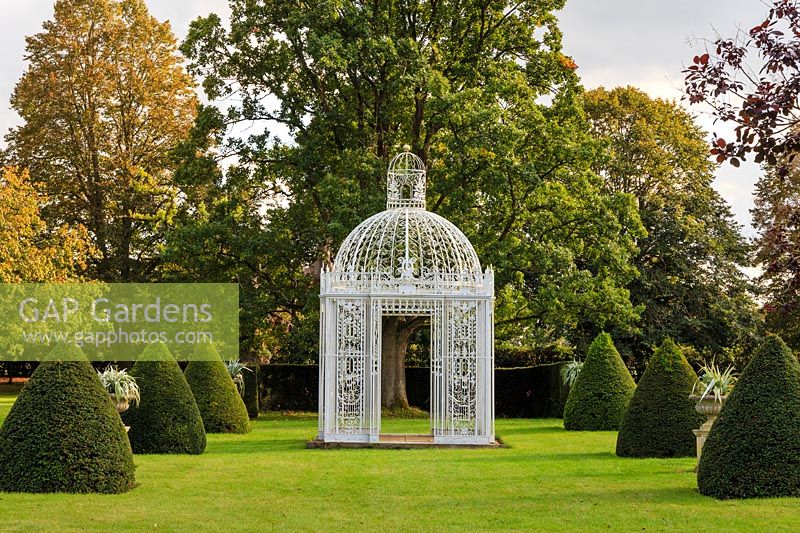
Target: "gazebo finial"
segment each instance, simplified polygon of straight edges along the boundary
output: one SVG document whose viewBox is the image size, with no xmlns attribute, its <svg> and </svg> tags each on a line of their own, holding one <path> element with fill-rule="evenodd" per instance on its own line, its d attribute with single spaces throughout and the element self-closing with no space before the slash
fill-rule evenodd
<svg viewBox="0 0 800 533">
<path fill-rule="evenodd" d="M 407 144 L 403 146 L 403 151 L 397 155 L 390 161 L 387 174 L 387 209 L 391 209 L 407 207 L 418 208 L 425 208 L 426 181 L 426 171 L 425 166 L 421 159 L 411 151 L 411 147 Z"/>
</svg>

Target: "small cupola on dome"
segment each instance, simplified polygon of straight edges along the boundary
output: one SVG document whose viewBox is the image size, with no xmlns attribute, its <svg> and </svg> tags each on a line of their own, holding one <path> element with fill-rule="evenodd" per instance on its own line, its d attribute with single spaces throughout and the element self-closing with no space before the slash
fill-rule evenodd
<svg viewBox="0 0 800 533">
<path fill-rule="evenodd" d="M 387 209 L 406 207 L 419 208 L 425 208 L 426 184 L 426 172 L 424 163 L 418 156 L 411 152 L 409 145 L 404 145 L 404 151 L 395 156 L 389 164 L 387 175 Z"/>
<path fill-rule="evenodd" d="M 407 149 L 391 159 L 387 173 L 387 209 L 370 217 L 357 226 L 343 242 L 336 256 L 332 271 L 350 275 L 345 279 L 362 281 L 380 279 L 390 283 L 395 281 L 408 288 L 410 283 L 420 289 L 431 283 L 438 287 L 456 290 L 481 283 L 481 266 L 475 250 L 465 235 L 454 225 L 442 217 L 425 209 L 426 171 L 424 162 Z"/>
</svg>

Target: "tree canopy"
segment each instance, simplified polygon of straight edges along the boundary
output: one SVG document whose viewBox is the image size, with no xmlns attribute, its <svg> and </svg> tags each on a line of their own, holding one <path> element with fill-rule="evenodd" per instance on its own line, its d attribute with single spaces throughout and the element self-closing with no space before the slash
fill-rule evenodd
<svg viewBox="0 0 800 533">
<path fill-rule="evenodd" d="M 191 78 L 184 71 L 169 24 L 159 22 L 148 14 L 144 0 L 57 0 L 54 18 L 43 23 L 43 31 L 27 38 L 25 58 L 29 65 L 14 89 L 11 103 L 24 122 L 7 135 L 6 161 L 28 171 L 33 184 L 45 195 L 45 219 L 87 227 L 94 246 L 89 275 L 103 280 L 139 281 L 148 279 L 158 261 L 158 247 L 164 235 L 160 228 L 175 212 L 175 189 L 171 180 L 171 149 L 184 138 L 195 117 L 196 99 Z"/>
<path fill-rule="evenodd" d="M 196 260 L 227 265 L 228 276 L 239 275 L 256 250 L 260 269 L 245 268 L 250 280 L 258 276 L 259 298 L 277 312 L 275 318 L 291 335 L 280 340 L 287 357 L 313 354 L 317 336 L 317 274 L 352 228 L 369 215 L 383 209 L 387 160 L 406 143 L 428 166 L 428 208 L 455 222 L 474 243 L 484 264 L 496 267 L 498 292 L 497 337 L 510 343 L 545 346 L 565 337 L 580 343 L 602 326 L 624 327 L 637 317 L 624 286 L 636 272 L 629 262 L 642 231 L 631 195 L 605 191 L 589 164 L 598 151 L 581 112 L 576 64 L 561 52 L 561 35 L 554 12 L 564 6 L 561 0 L 519 2 L 510 7 L 504 2 L 385 2 L 369 8 L 359 2 L 302 6 L 273 0 L 258 4 L 233 0 L 230 28 L 225 28 L 216 14 L 195 20 L 182 47 L 210 99 L 234 97 L 242 102 L 220 117 L 224 126 L 255 121 L 266 128 L 245 138 L 231 137 L 216 153 L 236 155 L 236 165 L 228 171 L 240 185 L 239 194 L 261 196 L 240 214 L 250 221 L 256 208 L 265 214 L 261 233 L 229 250 L 203 247 L 210 254 Z M 209 223 L 194 227 L 195 240 L 177 239 L 173 247 L 180 249 L 215 240 L 214 233 L 229 230 Z M 287 130 L 293 142 L 285 144 L 272 133 L 279 127 Z M 210 213 L 217 200 L 203 200 L 203 209 Z"/>
<path fill-rule="evenodd" d="M 800 347 L 800 273 L 800 173 L 795 162 L 786 167 L 790 170 L 784 175 L 775 167 L 765 168 L 765 172 L 756 185 L 755 205 L 752 211 L 754 225 L 758 232 L 755 257 L 762 269 L 759 281 L 763 294 L 766 323 L 770 330 L 780 334 L 793 349 Z"/>
<path fill-rule="evenodd" d="M 40 209 L 41 199 L 30 183 L 25 172 L 20 173 L 13 167 L 0 168 L 0 283 L 38 282 L 53 282 L 75 280 L 85 268 L 85 258 L 91 249 L 87 233 L 82 226 L 72 227 L 65 225 L 47 224 L 42 218 Z"/>
<path fill-rule="evenodd" d="M 715 165 L 709 158 L 704 132 L 694 122 L 691 116 L 674 102 L 651 98 L 635 87 L 608 89 L 601 88 L 585 93 L 585 109 L 593 131 L 606 144 L 605 154 L 594 162 L 593 168 L 602 176 L 609 191 L 629 193 L 635 196 L 647 236 L 638 240 L 638 251 L 633 261 L 640 275 L 628 284 L 632 303 L 642 309 L 641 321 L 635 333 L 615 332 L 618 347 L 625 356 L 633 356 L 642 363 L 667 336 L 681 344 L 690 345 L 705 355 L 719 357 L 724 352 L 737 356 L 754 342 L 753 337 L 760 320 L 749 294 L 750 284 L 742 269 L 750 264 L 749 247 L 726 202 L 713 187 Z"/>
</svg>

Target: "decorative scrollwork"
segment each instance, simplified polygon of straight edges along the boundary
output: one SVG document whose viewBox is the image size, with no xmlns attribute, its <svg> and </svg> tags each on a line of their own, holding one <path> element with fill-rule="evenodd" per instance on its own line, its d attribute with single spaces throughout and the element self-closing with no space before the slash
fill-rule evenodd
<svg viewBox="0 0 800 533">
<path fill-rule="evenodd" d="M 337 416 L 337 425 L 340 432 L 345 433 L 359 432 L 363 426 L 365 399 L 365 312 L 363 300 L 354 300 L 339 301 L 337 308 L 337 398 L 336 406 Z"/>
<path fill-rule="evenodd" d="M 446 367 L 447 399 L 451 428 L 454 434 L 470 434 L 475 431 L 476 423 L 476 417 L 477 351 L 477 334 L 476 303 L 472 301 L 455 302 L 451 307 L 448 322 L 449 348 Z"/>
</svg>

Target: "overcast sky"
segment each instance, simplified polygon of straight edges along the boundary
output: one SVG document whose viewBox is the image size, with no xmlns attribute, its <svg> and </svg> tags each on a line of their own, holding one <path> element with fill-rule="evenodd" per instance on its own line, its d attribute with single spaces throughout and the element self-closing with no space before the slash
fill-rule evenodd
<svg viewBox="0 0 800 533">
<path fill-rule="evenodd" d="M 681 70 L 701 48 L 695 39 L 713 37 L 716 32 L 724 36 L 732 36 L 738 26 L 749 28 L 762 20 L 768 9 L 761 0 L 672 0 L 668 2 L 651 0 L 568 0 L 566 7 L 559 15 L 564 36 L 565 53 L 573 57 L 579 66 L 579 73 L 586 88 L 632 85 L 641 88 L 652 96 L 678 100 L 681 96 L 682 80 Z M 23 72 L 24 37 L 40 30 L 42 21 L 52 17 L 53 0 L 0 0 L 0 100 L 0 130 L 5 131 L 20 121 L 8 102 L 14 85 Z M 746 226 L 747 235 L 752 235 L 749 225 L 753 185 L 759 173 L 757 166 L 746 164 L 737 169 L 729 166 L 721 167 L 717 174 L 716 187 L 732 206 L 738 221 Z M 214 11 L 227 20 L 227 0 L 147 0 L 151 13 L 160 20 L 170 20 L 174 31 L 180 39 L 185 36 L 190 20 Z M 708 132 L 714 128 L 710 117 L 699 114 L 698 121 Z"/>
</svg>

